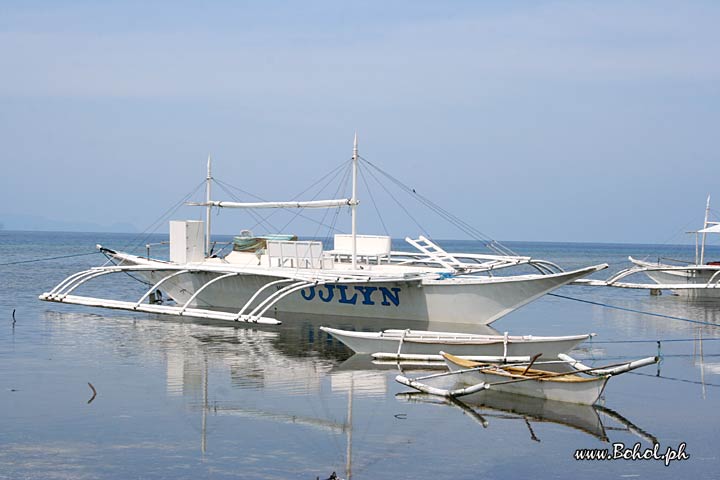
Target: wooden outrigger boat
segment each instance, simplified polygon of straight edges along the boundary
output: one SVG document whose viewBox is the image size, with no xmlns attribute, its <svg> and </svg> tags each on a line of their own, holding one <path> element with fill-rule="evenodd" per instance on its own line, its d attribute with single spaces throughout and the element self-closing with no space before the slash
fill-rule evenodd
<svg viewBox="0 0 720 480">
<path fill-rule="evenodd" d="M 561 353 L 567 353 L 581 343 L 593 337 L 594 333 L 568 336 L 535 336 L 531 335 L 519 336 L 505 334 L 497 335 L 392 329 L 379 332 L 361 332 L 320 327 L 320 329 L 336 338 L 357 353 L 373 354 L 375 358 L 387 359 L 396 358 L 400 360 L 407 359 L 419 359 L 419 355 L 429 360 L 443 360 L 436 352 L 442 351 L 459 356 L 482 356 L 503 358 L 514 357 L 528 357 L 540 353 L 546 358 L 555 357 Z"/>
<path fill-rule="evenodd" d="M 71 275 L 51 290 L 40 295 L 40 300 L 133 311 L 241 322 L 280 324 L 275 312 L 354 317 L 382 321 L 395 320 L 427 322 L 488 324 L 555 289 L 607 267 L 604 263 L 567 272 L 551 262 L 518 255 L 442 210 L 443 214 L 492 250 L 491 254 L 448 252 L 424 236 L 405 238 L 414 251 L 394 251 L 391 236 L 361 235 L 357 233 L 356 211 L 359 205 L 357 186 L 359 157 L 356 136 L 352 159 L 346 167 L 351 170 L 352 192 L 349 198 L 302 201 L 244 202 L 214 200 L 211 194 L 212 174 L 208 158 L 205 201 L 188 203 L 205 208 L 205 221 L 170 221 L 169 260 L 149 257 L 137 255 L 97 246 L 115 264 L 97 267 Z M 231 253 L 221 256 L 214 252 L 210 228 L 212 209 L 349 209 L 351 214 L 351 234 L 335 234 L 332 249 L 318 240 L 298 241 L 296 237 L 279 233 L 257 237 L 249 235 L 237 237 Z M 129 299 L 100 298 L 75 293 L 88 282 L 118 274 L 128 274 L 147 285 L 145 295 Z M 146 303 L 158 290 L 176 305 Z M 502 275 L 510 267 L 521 267 L 516 275 Z"/>
<path fill-rule="evenodd" d="M 595 403 L 602 393 L 608 380 L 613 376 L 659 362 L 659 357 L 651 357 L 609 366 L 590 368 L 566 355 L 558 356 L 567 363 L 572 370 L 564 372 L 556 372 L 532 368 L 534 361 L 525 366 L 485 364 L 466 360 L 441 351 L 451 375 L 458 375 L 458 381 L 467 386 L 456 390 L 444 390 L 425 384 L 420 381 L 449 374 L 440 374 L 411 379 L 398 374 L 396 381 L 405 385 L 427 393 L 449 397 L 455 397 L 467 395 L 487 389 L 492 389 L 509 393 L 564 402 L 591 405 Z"/>
</svg>

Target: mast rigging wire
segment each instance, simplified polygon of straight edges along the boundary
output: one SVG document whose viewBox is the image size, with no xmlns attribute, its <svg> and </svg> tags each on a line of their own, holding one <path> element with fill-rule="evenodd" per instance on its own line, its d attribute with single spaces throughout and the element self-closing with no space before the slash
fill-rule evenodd
<svg viewBox="0 0 720 480">
<path fill-rule="evenodd" d="M 172 215 L 189 199 L 205 184 L 205 179 L 197 185 L 197 186 L 169 208 L 143 231 L 139 233 L 125 244 L 122 248 L 122 250 L 130 249 L 131 252 L 135 251 L 141 246 L 147 243 L 150 236 L 155 233 L 160 226 Z"/>
<path fill-rule="evenodd" d="M 416 198 L 418 201 L 447 221 L 474 239 L 483 242 L 486 247 L 502 255 L 513 256 L 519 256 L 513 250 L 488 236 L 471 225 L 428 199 L 416 191 L 363 157 L 358 157 L 363 161 L 412 197 Z"/>
<path fill-rule="evenodd" d="M 390 236 L 390 234 L 375 200 L 375 199 L 369 186 L 364 174 L 363 169 L 358 169 L 361 178 L 371 200 L 384 231 L 387 236 Z"/>
<path fill-rule="evenodd" d="M 311 199 L 311 201 L 316 199 L 335 179 L 342 170 L 337 169 L 337 171 L 329 181 L 318 191 L 315 194 Z M 305 208 L 301 208 L 296 211 L 290 220 L 284 225 L 283 230 L 286 228 L 301 215 Z M 324 223 L 326 217 L 327 211 L 325 211 L 321 221 L 314 223 L 318 223 L 318 230 L 315 232 L 319 231 L 320 226 L 328 227 Z M 310 189 L 308 188 L 303 191 L 303 193 L 306 192 Z M 302 195 L 302 193 L 296 196 L 296 197 Z M 308 217 L 302 217 L 305 218 L 310 218 Z M 326 175 L 324 178 L 328 176 Z"/>
<path fill-rule="evenodd" d="M 390 197 L 405 213 L 415 224 L 422 233 L 428 238 L 432 240 L 431 235 L 427 231 L 415 218 L 405 207 L 387 188 L 382 182 L 380 182 L 371 170 L 367 170 L 370 175 Z"/>
<path fill-rule="evenodd" d="M 252 209 L 248 209 L 247 212 L 253 219 L 257 223 L 250 228 L 252 230 L 259 225 L 264 224 L 270 227 L 271 230 L 278 232 L 277 228 L 269 221 L 269 217 L 263 217 Z M 241 201 L 241 198 L 233 193 L 231 190 L 224 185 L 224 182 L 216 181 L 216 184 L 234 200 Z M 217 208 L 218 215 L 220 211 L 220 208 Z"/>
<path fill-rule="evenodd" d="M 48 257 L 38 258 L 26 260 L 16 261 L 4 263 L 0 263 L 0 266 L 4 266 L 20 264 L 54 260 L 75 257 L 91 255 L 101 253 L 97 250 L 91 252 L 75 254 L 71 254 L 52 257 Z"/>
<path fill-rule="evenodd" d="M 339 184 L 334 194 L 333 198 L 339 198 L 343 197 L 346 189 L 346 183 L 349 177 L 351 164 L 347 164 L 345 169 L 341 170 L 343 173 Z M 326 238 L 326 239 L 329 244 L 329 239 L 331 232 L 336 231 L 335 227 L 340 210 L 340 208 L 336 208 Z M 312 238 L 319 238 L 320 226 L 319 224 Z M 321 221 L 324 225 L 324 223 L 329 211 L 325 209 Z M 318 194 L 330 185 L 329 181 Z M 333 178 L 333 180 L 338 176 L 336 174 Z"/>
</svg>

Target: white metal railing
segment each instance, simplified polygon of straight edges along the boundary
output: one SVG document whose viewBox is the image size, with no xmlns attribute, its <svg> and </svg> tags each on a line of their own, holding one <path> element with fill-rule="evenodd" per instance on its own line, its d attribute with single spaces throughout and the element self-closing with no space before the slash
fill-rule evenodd
<svg viewBox="0 0 720 480">
<path fill-rule="evenodd" d="M 333 263 L 331 258 L 324 255 L 322 243 L 318 241 L 277 241 L 273 240 L 267 242 L 266 254 L 268 258 L 268 266 L 273 267 L 285 267 L 301 269 L 331 269 Z"/>
</svg>

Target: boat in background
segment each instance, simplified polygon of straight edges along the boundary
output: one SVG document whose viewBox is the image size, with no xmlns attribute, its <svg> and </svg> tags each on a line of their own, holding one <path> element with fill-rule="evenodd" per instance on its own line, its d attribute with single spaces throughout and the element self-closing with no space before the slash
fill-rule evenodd
<svg viewBox="0 0 720 480">
<path fill-rule="evenodd" d="M 507 332 L 502 335 L 494 335 L 391 329 L 380 332 L 363 332 L 342 330 L 320 326 L 321 330 L 333 336 L 357 353 L 375 354 L 376 358 L 416 359 L 420 356 L 441 360 L 437 353 L 441 350 L 458 356 L 471 357 L 497 357 L 499 362 L 512 357 L 528 357 L 540 354 L 545 358 L 554 358 L 561 353 L 567 353 L 581 343 L 591 338 L 596 334 L 587 334 L 568 336 L 510 336 Z"/>
<path fill-rule="evenodd" d="M 497 253 L 489 254 L 448 252 L 427 237 L 405 238 L 415 251 L 392 251 L 390 236 L 357 234 L 356 211 L 358 207 L 357 182 L 359 156 L 356 135 L 351 159 L 352 193 L 350 198 L 323 200 L 266 202 L 212 201 L 211 188 L 213 178 L 208 158 L 205 201 L 189 203 L 206 209 L 206 221 L 170 221 L 169 261 L 135 255 L 97 246 L 114 264 L 79 272 L 65 279 L 52 290 L 41 295 L 40 300 L 133 311 L 256 323 L 278 324 L 273 312 L 284 312 L 369 318 L 381 321 L 391 319 L 486 325 L 555 289 L 607 267 L 605 263 L 566 272 L 551 262 L 520 256 L 494 241 L 487 244 Z M 351 213 L 351 234 L 335 234 L 333 249 L 326 251 L 322 242 L 269 235 L 255 238 L 249 233 L 235 239 L 232 251 L 223 257 L 213 254 L 210 226 L 213 208 L 262 209 L 296 209 L 349 208 Z M 150 287 L 139 299 L 125 300 L 75 295 L 75 290 L 90 281 L 118 273 L 127 273 Z M 159 289 L 177 304 L 172 305 L 143 302 L 156 299 Z M 538 272 L 502 275 L 509 267 L 523 267 Z M 472 227 L 462 224 L 465 232 Z"/>
<path fill-rule="evenodd" d="M 631 256 L 627 258 L 634 266 L 618 272 L 605 281 L 580 279 L 576 283 L 590 285 L 637 289 L 648 289 L 654 294 L 660 294 L 662 290 L 671 290 L 674 294 L 691 299 L 720 299 L 720 261 L 706 261 L 705 255 L 707 234 L 715 234 L 720 233 L 720 221 L 709 221 L 710 209 L 710 199 L 708 195 L 706 205 L 704 222 L 702 228 L 688 233 L 695 233 L 695 259 L 692 261 L 658 258 L 657 262 L 637 259 Z M 638 274 L 643 274 L 650 278 L 654 283 L 629 282 L 625 279 Z M 669 261 L 675 264 L 665 263 Z"/>
</svg>

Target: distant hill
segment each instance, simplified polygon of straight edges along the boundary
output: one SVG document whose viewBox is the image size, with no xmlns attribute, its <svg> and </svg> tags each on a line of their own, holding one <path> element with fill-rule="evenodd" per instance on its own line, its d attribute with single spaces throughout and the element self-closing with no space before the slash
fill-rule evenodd
<svg viewBox="0 0 720 480">
<path fill-rule="evenodd" d="M 65 221 L 36 216 L 12 215 L 0 214 L 0 229 L 28 231 L 64 231 L 87 232 L 128 233 L 136 233 L 138 230 L 135 226 L 129 223 L 117 222 L 110 224 L 100 224 L 92 222 L 79 222 Z"/>
</svg>

